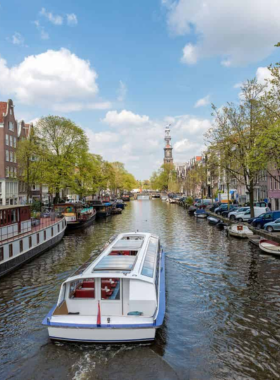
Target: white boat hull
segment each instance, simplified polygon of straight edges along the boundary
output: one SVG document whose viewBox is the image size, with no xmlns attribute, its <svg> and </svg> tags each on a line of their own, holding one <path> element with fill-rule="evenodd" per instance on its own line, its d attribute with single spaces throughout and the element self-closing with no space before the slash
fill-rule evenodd
<svg viewBox="0 0 280 380">
<path fill-rule="evenodd" d="M 207 218 L 207 214 L 199 214 L 195 213 L 195 216 L 198 218 L 204 219 Z"/>
<path fill-rule="evenodd" d="M 52 327 L 48 327 L 48 330 L 50 338 L 56 340 L 78 341 L 85 342 L 100 342 L 98 343 L 121 342 L 146 341 L 155 339 L 156 328 L 89 328 L 74 328 Z"/>
<path fill-rule="evenodd" d="M 246 226 L 239 226 L 233 225 L 229 227 L 228 230 L 227 229 L 229 235 L 234 237 L 243 238 L 245 239 L 250 237 L 253 236 L 253 232 Z M 238 227 L 242 227 L 242 230 L 238 230 Z"/>
<path fill-rule="evenodd" d="M 263 252 L 275 255 L 280 255 L 280 246 L 273 245 L 269 243 L 265 242 L 260 242 L 259 245 L 259 247 Z"/>
</svg>

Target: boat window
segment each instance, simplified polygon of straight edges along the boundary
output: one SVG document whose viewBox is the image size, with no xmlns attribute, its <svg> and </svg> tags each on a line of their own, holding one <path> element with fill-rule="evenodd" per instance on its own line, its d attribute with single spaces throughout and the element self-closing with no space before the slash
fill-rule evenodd
<svg viewBox="0 0 280 380">
<path fill-rule="evenodd" d="M 46 240 L 46 230 L 44 230 L 44 240 Z"/>
<path fill-rule="evenodd" d="M 95 298 L 95 280 L 93 279 L 81 279 L 70 283 L 70 287 L 69 298 L 73 299 L 82 298 Z"/>
<path fill-rule="evenodd" d="M 158 245 L 159 245 L 158 239 L 154 238 L 151 238 L 148 246 L 146 255 L 142 269 L 141 274 L 148 277 L 152 278 L 154 274 L 156 263 L 158 249 Z"/>
<path fill-rule="evenodd" d="M 32 246 L 32 238 L 30 235 L 29 240 L 29 248 L 33 247 Z"/>
<path fill-rule="evenodd" d="M 4 249 L 2 246 L 0 249 L 0 261 L 3 261 L 4 259 Z"/>
<path fill-rule="evenodd" d="M 54 234 L 54 231 L 52 226 L 51 228 L 51 236 L 55 235 Z"/>
<path fill-rule="evenodd" d="M 37 244 L 41 243 L 40 242 L 40 236 L 38 232 L 37 237 Z"/>
<path fill-rule="evenodd" d="M 60 232 L 60 227 L 58 223 L 57 228 L 58 232 Z"/>
<path fill-rule="evenodd" d="M 12 257 L 13 255 L 13 246 L 11 243 L 9 246 L 9 257 Z"/>
<path fill-rule="evenodd" d="M 20 252 L 23 252 L 23 240 L 20 240 L 19 244 L 20 246 Z"/>
<path fill-rule="evenodd" d="M 102 278 L 101 281 L 101 300 L 120 300 L 120 279 L 112 278 Z"/>
</svg>

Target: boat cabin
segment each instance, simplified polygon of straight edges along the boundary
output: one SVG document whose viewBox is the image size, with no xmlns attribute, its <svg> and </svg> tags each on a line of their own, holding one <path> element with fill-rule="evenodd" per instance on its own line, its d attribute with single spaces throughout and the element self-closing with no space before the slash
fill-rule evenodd
<svg viewBox="0 0 280 380">
<path fill-rule="evenodd" d="M 13 205 L 9 206 L 0 206 L 0 241 L 2 241 L 18 235 L 24 233 L 31 231 L 31 213 L 30 206 L 22 205 Z"/>
<path fill-rule="evenodd" d="M 54 205 L 54 211 L 60 215 L 65 217 L 67 223 L 76 222 L 86 220 L 92 217 L 94 211 L 93 207 L 87 206 L 83 204 L 79 203 L 74 204 L 72 203 L 64 203 L 62 204 L 58 204 Z"/>
<path fill-rule="evenodd" d="M 103 321 L 115 317 L 122 318 L 130 316 L 141 316 L 147 318 L 151 318 L 155 315 L 158 305 L 158 279 L 160 256 L 160 243 L 158 237 L 147 233 L 128 233 L 118 235 L 93 262 L 77 274 L 67 279 L 62 286 L 56 308 L 52 316 L 97 316 L 100 308 Z M 115 322 L 120 321 L 118 318 Z"/>
</svg>

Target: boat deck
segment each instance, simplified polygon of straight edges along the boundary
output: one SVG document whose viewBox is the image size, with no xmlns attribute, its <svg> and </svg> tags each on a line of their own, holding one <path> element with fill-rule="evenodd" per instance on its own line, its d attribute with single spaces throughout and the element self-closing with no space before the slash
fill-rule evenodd
<svg viewBox="0 0 280 380">
<path fill-rule="evenodd" d="M 22 238 L 28 235 L 33 234 L 40 231 L 57 223 L 62 220 L 61 218 L 57 218 L 53 219 L 49 218 L 40 218 L 39 223 L 38 225 L 31 226 L 31 230 L 17 234 L 13 236 L 11 236 L 5 239 L 1 240 L 0 244 L 6 244 L 6 243 L 14 241 L 20 238 Z"/>
</svg>

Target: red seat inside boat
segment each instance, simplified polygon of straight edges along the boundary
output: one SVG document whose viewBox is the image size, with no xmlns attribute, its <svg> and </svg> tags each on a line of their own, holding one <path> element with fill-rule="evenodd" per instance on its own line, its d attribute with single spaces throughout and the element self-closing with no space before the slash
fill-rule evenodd
<svg viewBox="0 0 280 380">
<path fill-rule="evenodd" d="M 82 284 L 82 288 L 94 288 L 94 281 L 84 281 Z"/>
<path fill-rule="evenodd" d="M 81 289 L 76 289 L 74 295 L 75 298 L 95 298 L 95 289 L 93 288 L 79 288 Z"/>
<path fill-rule="evenodd" d="M 109 288 L 115 288 L 117 285 L 117 283 L 113 281 L 113 282 L 109 280 L 102 280 L 102 285 L 103 287 L 107 286 Z"/>
<path fill-rule="evenodd" d="M 109 255 L 111 256 L 112 255 L 131 255 L 130 251 L 111 251 Z"/>
<path fill-rule="evenodd" d="M 109 297 L 107 296 L 111 296 L 113 292 L 112 290 L 101 289 L 101 295 L 103 299 Z"/>
</svg>

